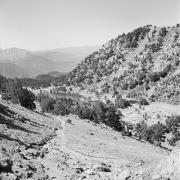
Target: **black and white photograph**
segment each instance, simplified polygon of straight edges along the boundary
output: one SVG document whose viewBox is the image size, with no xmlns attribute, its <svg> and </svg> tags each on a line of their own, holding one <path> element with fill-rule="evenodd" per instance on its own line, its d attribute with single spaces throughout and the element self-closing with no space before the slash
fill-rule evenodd
<svg viewBox="0 0 180 180">
<path fill-rule="evenodd" d="M 180 0 L 0 0 L 0 180 L 180 180 Z"/>
</svg>

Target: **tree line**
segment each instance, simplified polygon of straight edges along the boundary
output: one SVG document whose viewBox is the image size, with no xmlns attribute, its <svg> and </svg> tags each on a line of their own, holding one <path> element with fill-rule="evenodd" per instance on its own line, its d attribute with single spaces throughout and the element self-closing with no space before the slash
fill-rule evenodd
<svg viewBox="0 0 180 180">
<path fill-rule="evenodd" d="M 158 122 L 152 125 L 147 125 L 146 121 L 142 121 L 136 124 L 128 123 L 122 120 L 122 112 L 118 109 L 119 105 L 124 107 L 129 105 L 126 100 L 119 97 L 118 100 L 123 102 L 118 104 L 117 103 L 117 99 L 115 105 L 109 101 L 105 103 L 99 100 L 97 101 L 91 101 L 79 103 L 71 99 L 62 98 L 55 100 L 46 95 L 41 94 L 38 98 L 43 112 L 46 112 L 64 116 L 64 115 L 73 114 L 77 115 L 81 119 L 88 119 L 96 123 L 102 123 L 110 127 L 126 136 L 133 136 L 142 141 L 146 141 L 152 144 L 156 144 L 156 145 L 161 147 L 162 143 L 165 142 L 167 132 L 171 134 L 171 139 L 168 140 L 170 145 L 174 146 L 179 139 L 180 141 L 180 134 L 178 130 L 180 122 L 180 116 L 167 117 L 165 124 Z M 143 98 L 139 105 L 146 105 L 149 103 Z"/>
</svg>

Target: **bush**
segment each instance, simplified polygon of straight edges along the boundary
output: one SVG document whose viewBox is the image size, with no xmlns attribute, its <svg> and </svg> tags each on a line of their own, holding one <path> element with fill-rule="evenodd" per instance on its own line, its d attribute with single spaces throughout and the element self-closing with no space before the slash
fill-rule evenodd
<svg viewBox="0 0 180 180">
<path fill-rule="evenodd" d="M 101 101 L 97 100 L 98 101 L 91 102 L 90 101 L 89 106 L 88 109 L 89 107 L 91 112 L 91 116 L 92 116 L 94 121 L 97 122 L 102 122 L 105 117 L 106 108 L 105 110 L 106 105 Z"/>
<path fill-rule="evenodd" d="M 54 112 L 54 105 L 56 101 L 48 96 L 44 95 L 43 95 L 41 96 L 40 97 L 40 105 L 43 113 L 46 112 L 50 113 Z"/>
<path fill-rule="evenodd" d="M 19 101 L 21 105 L 22 106 L 28 109 L 33 110 L 37 107 L 35 105 L 34 103 L 35 99 L 35 95 L 30 91 L 26 89 L 21 89 L 18 96 L 19 100 Z"/>
<path fill-rule="evenodd" d="M 87 119 L 92 120 L 96 122 L 97 122 L 97 118 L 95 113 L 93 113 L 92 109 L 90 109 L 86 104 L 85 106 L 81 107 L 83 106 L 80 107 L 79 105 L 78 110 L 78 116 L 82 119 Z"/>
<path fill-rule="evenodd" d="M 144 122 L 146 121 L 142 121 L 139 123 L 137 123 L 135 127 L 138 135 L 139 139 L 147 140 L 148 138 L 148 128 L 147 123 Z"/>
<path fill-rule="evenodd" d="M 70 113 L 70 111 L 67 106 L 68 106 L 65 101 L 58 100 L 54 105 L 54 112 L 56 115 L 60 115 L 64 116 Z"/>
<path fill-rule="evenodd" d="M 146 99 L 142 98 L 140 101 L 140 105 L 149 105 L 148 101 Z"/>
<path fill-rule="evenodd" d="M 115 100 L 115 105 L 118 109 L 119 108 L 123 109 L 129 106 L 131 106 L 131 104 L 129 103 L 130 102 L 124 99 L 120 99 L 122 100 Z"/>
<path fill-rule="evenodd" d="M 172 138 L 169 140 L 169 144 L 173 146 L 179 139 L 180 141 L 180 134 L 178 130 L 180 125 L 180 116 L 170 116 L 172 117 L 168 117 L 166 120 L 166 130 L 167 132 L 172 134 Z"/>
<path fill-rule="evenodd" d="M 0 92 L 4 91 L 3 90 L 3 85 L 6 80 L 6 78 L 0 75 Z"/>
<path fill-rule="evenodd" d="M 3 77 L 3 84 L 1 85 L 2 89 L 2 99 L 9 100 L 13 103 L 17 104 L 20 103 L 20 105 L 28 109 L 32 110 L 36 108 L 35 104 L 34 103 L 35 99 L 35 95 L 30 91 L 26 89 L 22 88 L 22 85 L 19 79 L 4 79 Z"/>
<path fill-rule="evenodd" d="M 141 122 L 136 124 L 136 130 L 138 135 L 140 139 L 142 139 L 151 143 L 157 143 L 158 146 L 161 146 L 161 142 L 164 142 L 165 138 L 165 135 L 164 137 L 166 126 L 161 123 L 157 122 L 159 123 L 153 125 L 149 127 L 146 125 L 148 124 L 144 122 L 146 121 L 141 121 Z"/>
<path fill-rule="evenodd" d="M 159 35 L 162 37 L 166 36 L 166 34 L 167 32 L 165 27 L 162 27 L 159 32 Z"/>
<path fill-rule="evenodd" d="M 153 125 L 149 127 L 148 132 L 148 139 L 147 139 L 150 143 L 154 143 L 156 142 L 158 146 L 161 146 L 161 142 L 164 142 L 165 141 L 165 137 L 164 135 L 166 126 L 159 122 L 158 123 Z"/>
<path fill-rule="evenodd" d="M 115 130 L 122 131 L 122 126 L 120 122 L 121 117 L 121 113 L 117 111 L 116 107 L 112 104 L 110 104 L 110 105 L 106 107 L 105 119 L 103 120 L 104 124 L 105 124 L 115 129 Z"/>
<path fill-rule="evenodd" d="M 2 99 L 7 100 L 9 100 L 14 103 L 17 104 L 19 103 L 19 99 L 20 91 L 22 90 L 22 86 L 20 81 L 17 79 L 15 79 L 13 80 L 10 79 L 8 80 L 4 83 L 3 84 L 3 88 Z"/>
<path fill-rule="evenodd" d="M 174 127 L 178 128 L 179 126 L 180 120 L 180 116 L 170 116 L 172 117 L 168 117 L 165 122 L 166 124 L 167 130 L 170 132 L 172 132 L 173 128 L 176 128 Z"/>
<path fill-rule="evenodd" d="M 118 108 L 124 109 L 125 108 L 129 106 L 131 106 L 131 104 L 129 103 L 130 102 L 124 99 L 122 99 L 122 95 L 117 95 L 115 101 L 115 107 Z"/>
</svg>

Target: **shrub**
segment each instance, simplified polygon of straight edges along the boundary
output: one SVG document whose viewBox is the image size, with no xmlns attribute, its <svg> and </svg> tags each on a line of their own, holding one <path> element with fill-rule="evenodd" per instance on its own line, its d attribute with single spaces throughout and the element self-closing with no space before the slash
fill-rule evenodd
<svg viewBox="0 0 180 180">
<path fill-rule="evenodd" d="M 146 99 L 142 98 L 140 101 L 140 105 L 149 105 L 148 101 Z"/>
<path fill-rule="evenodd" d="M 78 115 L 81 119 L 85 119 L 94 120 L 96 122 L 98 121 L 96 120 L 97 118 L 95 113 L 93 113 L 92 109 L 91 109 L 87 106 L 86 105 L 82 107 L 79 106 L 78 111 Z"/>
<path fill-rule="evenodd" d="M 54 105 L 54 112 L 56 115 L 60 115 L 64 116 L 70 113 L 70 111 L 67 106 L 68 106 L 65 101 L 61 100 L 58 100 Z"/>
<path fill-rule="evenodd" d="M 176 128 L 174 127 L 178 128 L 179 126 L 180 120 L 180 116 L 170 116 L 172 117 L 167 117 L 166 121 L 165 121 L 168 132 L 172 132 L 173 128 Z"/>
<path fill-rule="evenodd" d="M 119 108 L 123 109 L 129 106 L 131 106 L 131 104 L 129 103 L 130 102 L 125 99 L 120 99 L 122 100 L 115 100 L 115 105 L 118 109 Z"/>
<path fill-rule="evenodd" d="M 175 146 L 176 141 L 180 140 L 180 134 L 178 130 L 180 125 L 180 116 L 170 116 L 172 117 L 168 117 L 165 122 L 166 122 L 166 130 L 169 134 L 170 132 L 172 133 L 172 137 L 169 141 L 169 144 L 173 146 L 174 144 Z"/>
<path fill-rule="evenodd" d="M 67 87 L 62 86 L 60 86 L 56 89 L 58 90 L 56 91 L 65 92 L 67 91 L 66 88 Z"/>
<path fill-rule="evenodd" d="M 28 109 L 33 110 L 37 107 L 35 105 L 34 103 L 35 99 L 35 95 L 30 91 L 26 89 L 21 89 L 18 96 L 19 100 L 19 101 L 21 105 L 22 106 Z"/>
<path fill-rule="evenodd" d="M 139 123 L 137 123 L 135 127 L 138 135 L 139 139 L 147 140 L 148 138 L 148 128 L 147 123 L 144 122 L 146 121 L 142 121 Z"/>
<path fill-rule="evenodd" d="M 16 104 L 19 103 L 19 99 L 18 97 L 22 88 L 21 82 L 17 79 L 11 80 L 10 79 L 8 80 L 3 84 L 3 88 L 2 99 L 9 100 L 14 103 Z"/>
<path fill-rule="evenodd" d="M 140 139 L 142 139 L 151 143 L 157 143 L 158 146 L 161 146 L 161 142 L 164 142 L 165 138 L 165 135 L 164 137 L 166 126 L 161 123 L 157 122 L 159 123 L 153 125 L 149 127 L 146 125 L 148 124 L 144 122 L 146 121 L 141 121 L 141 122 L 136 124 L 136 130 L 138 135 Z"/>
<path fill-rule="evenodd" d="M 40 104 L 42 111 L 42 112 L 46 112 L 50 113 L 54 112 L 54 108 L 55 100 L 49 97 L 50 96 L 43 95 L 41 96 L 40 97 Z"/>
<path fill-rule="evenodd" d="M 99 121 L 101 121 L 105 118 L 106 106 L 102 101 L 95 101 L 94 103 L 93 101 L 92 112 L 93 110 L 94 117 L 96 117 L 95 121 L 101 122 Z"/>
<path fill-rule="evenodd" d="M 162 37 L 166 36 L 166 34 L 167 32 L 165 27 L 162 27 L 159 32 L 159 35 Z"/>
<path fill-rule="evenodd" d="M 125 108 L 129 106 L 130 106 L 130 105 L 129 101 L 128 101 L 124 99 L 122 99 L 122 95 L 117 95 L 115 101 L 115 107 L 118 108 L 124 109 Z"/>
<path fill-rule="evenodd" d="M 120 122 L 121 114 L 119 111 L 118 113 L 116 107 L 112 104 L 110 104 L 110 105 L 106 107 L 105 119 L 103 121 L 105 124 L 115 129 L 116 130 L 121 131 L 122 129 L 121 123 Z"/>
<path fill-rule="evenodd" d="M 111 102 L 108 98 L 106 101 L 106 105 L 109 105 Z"/>
<path fill-rule="evenodd" d="M 169 144 L 169 145 L 174 146 L 176 145 L 176 141 L 172 136 L 172 138 L 167 140 Z"/>
<path fill-rule="evenodd" d="M 163 123 L 158 122 L 158 123 L 153 125 L 149 127 L 148 132 L 148 139 L 147 139 L 150 143 L 154 143 L 157 142 L 157 145 L 160 146 L 161 146 L 161 142 L 164 142 L 165 140 L 165 135 L 164 137 L 165 129 L 165 125 L 161 124 Z"/>
<path fill-rule="evenodd" d="M 171 64 L 169 64 L 160 72 L 160 76 L 164 78 L 166 75 L 167 77 L 167 75 L 171 69 L 171 67 L 172 69 Z"/>
<path fill-rule="evenodd" d="M 6 78 L 0 75 L 0 92 L 4 91 L 3 90 L 3 85 L 6 80 Z"/>
<path fill-rule="evenodd" d="M 13 103 L 17 104 L 20 103 L 20 105 L 28 109 L 32 110 L 36 108 L 35 104 L 34 103 L 35 99 L 35 95 L 30 91 L 26 89 L 22 88 L 22 85 L 20 80 L 18 79 L 6 79 L 4 78 L 0 81 L 4 83 L 2 84 L 1 85 L 2 95 L 2 99 L 9 100 Z"/>
</svg>

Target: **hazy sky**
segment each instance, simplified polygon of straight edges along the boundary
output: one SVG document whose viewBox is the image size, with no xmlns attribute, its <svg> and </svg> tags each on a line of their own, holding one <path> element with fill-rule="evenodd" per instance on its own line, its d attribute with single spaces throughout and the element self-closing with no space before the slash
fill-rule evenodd
<svg viewBox="0 0 180 180">
<path fill-rule="evenodd" d="M 170 26 L 180 23 L 180 0 L 0 0 L 0 44 L 1 48 L 17 47 L 32 50 L 47 49 L 71 46 L 100 45 L 124 32 L 128 32 L 140 26 L 151 24 L 161 26 Z"/>
</svg>

